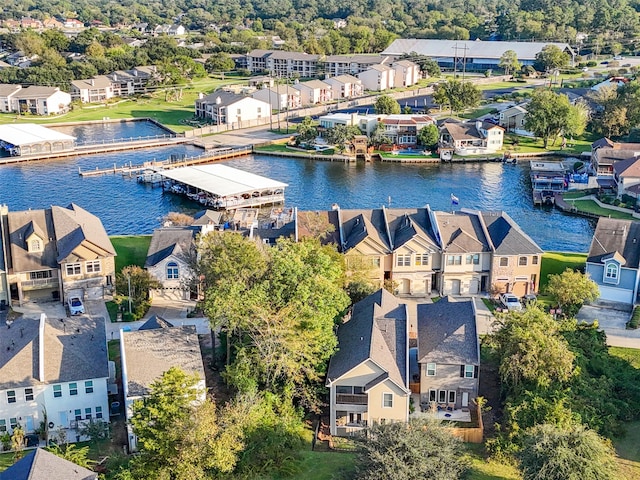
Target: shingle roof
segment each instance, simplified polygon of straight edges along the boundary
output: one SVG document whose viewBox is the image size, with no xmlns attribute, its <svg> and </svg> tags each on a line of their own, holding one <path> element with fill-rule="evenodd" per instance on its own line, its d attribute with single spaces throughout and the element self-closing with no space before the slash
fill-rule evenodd
<svg viewBox="0 0 640 480">
<path fill-rule="evenodd" d="M 328 78 L 324 81 L 331 83 L 329 82 L 351 83 L 361 83 L 361 80 L 356 77 L 349 74 L 344 74 L 333 77 Z"/>
<path fill-rule="evenodd" d="M 417 209 L 385 209 L 385 212 L 390 232 L 393 249 L 397 249 L 412 239 L 417 235 L 427 239 L 434 249 L 438 249 L 439 247 L 433 233 L 433 229 L 427 208 L 419 208 Z"/>
<path fill-rule="evenodd" d="M 602 263 L 606 256 L 619 252 L 625 260 L 624 266 L 630 268 L 638 268 L 640 264 L 640 222 L 635 221 L 606 218 L 601 217 L 598 221 L 590 247 L 587 262 L 594 263 Z"/>
<path fill-rule="evenodd" d="M 387 236 L 384 216 L 382 210 L 377 209 L 371 210 L 341 210 L 340 214 L 342 222 L 342 231 L 343 235 L 341 248 L 344 253 L 353 248 L 363 241 L 367 238 L 371 238 L 384 249 L 390 252 L 391 246 Z"/>
<path fill-rule="evenodd" d="M 217 225 L 221 223 L 223 212 L 211 210 L 204 210 L 199 212 L 194 215 L 194 221 L 191 226 Z"/>
<path fill-rule="evenodd" d="M 436 212 L 436 219 L 442 239 L 443 250 L 449 253 L 462 253 L 485 252 L 490 251 L 490 248 L 477 215 L 465 212 L 457 212 L 453 213 L 441 212 Z"/>
<path fill-rule="evenodd" d="M 326 89 L 331 88 L 331 86 L 325 82 L 320 80 L 309 80 L 311 81 L 302 82 L 296 85 L 294 85 L 294 88 L 298 88 L 303 86 L 312 89 Z"/>
<path fill-rule="evenodd" d="M 193 240 L 194 230 L 189 228 L 175 227 L 168 227 L 154 230 L 145 264 L 145 268 L 156 265 L 163 260 L 172 255 L 177 256 L 181 255 L 186 256 L 189 252 L 193 244 Z"/>
<path fill-rule="evenodd" d="M 0 84 L 0 97 L 6 97 L 16 92 L 22 88 L 21 85 L 9 84 Z"/>
<path fill-rule="evenodd" d="M 112 86 L 112 80 L 107 76 L 103 75 L 99 75 L 89 79 L 85 79 L 75 80 L 70 83 L 80 90 L 100 88 L 107 88 Z"/>
<path fill-rule="evenodd" d="M 592 149 L 596 149 L 605 146 L 612 147 L 614 146 L 614 142 L 608 138 L 606 137 L 602 137 L 591 144 Z"/>
<path fill-rule="evenodd" d="M 5 329 L 0 337 L 0 390 L 9 388 L 84 380 L 109 376 L 104 323 L 103 318 L 71 317 L 63 320 L 46 318 L 44 333 L 44 340 L 39 337 L 39 319 L 31 319 L 22 317 L 15 320 L 10 328 Z M 39 380 L 39 350 L 41 341 L 44 341 L 44 381 Z"/>
<path fill-rule="evenodd" d="M 27 453 L 24 457 L 4 471 L 0 473 L 0 480 L 97 480 L 98 474 L 94 472 L 62 458 L 41 448 L 38 448 Z"/>
<path fill-rule="evenodd" d="M 60 89 L 56 87 L 36 86 L 28 86 L 18 91 L 13 97 L 14 98 L 26 99 L 38 97 L 40 98 L 44 97 L 47 98 L 55 93 L 60 91 Z"/>
<path fill-rule="evenodd" d="M 223 90 L 218 90 L 208 95 L 201 99 L 196 101 L 205 104 L 203 103 L 216 104 L 221 107 L 233 105 L 233 104 L 246 98 L 252 98 L 248 95 L 238 94 Z M 218 97 L 220 100 L 218 103 Z"/>
<path fill-rule="evenodd" d="M 482 212 L 482 217 L 492 242 L 495 249 L 495 253 L 499 255 L 513 255 L 542 254 L 543 250 L 530 238 L 506 212 L 501 211 L 497 212 Z"/>
<path fill-rule="evenodd" d="M 418 363 L 433 362 L 439 364 L 457 365 L 472 364 L 480 364 L 478 339 L 473 300 L 455 302 L 446 297 L 432 304 L 421 304 L 417 305 L 418 327 Z"/>
<path fill-rule="evenodd" d="M 640 177 L 640 159 L 636 158 L 631 158 L 619 161 L 618 161 L 613 164 L 613 171 L 621 177 Z"/>
<path fill-rule="evenodd" d="M 385 290 L 381 289 L 354 305 L 351 318 L 338 328 L 338 350 L 331 358 L 327 375 L 327 383 L 337 379 L 352 369 L 369 359 L 387 372 L 389 378 L 401 388 L 407 388 L 407 357 L 408 353 L 407 334 L 407 318 L 406 305 L 399 303 L 398 299 Z"/>
<path fill-rule="evenodd" d="M 143 324 L 137 330 L 148 330 L 162 328 L 170 328 L 175 326 L 163 318 L 157 315 L 153 315 Z"/>
<path fill-rule="evenodd" d="M 143 396 L 147 394 L 151 384 L 172 367 L 178 367 L 190 374 L 196 373 L 201 379 L 205 378 L 200 347 L 195 326 L 179 326 L 181 327 L 165 328 L 128 332 L 122 332 L 122 340 L 124 344 L 128 391 L 129 397 Z"/>
<path fill-rule="evenodd" d="M 33 210 L 13 212 L 9 212 L 7 218 L 11 256 L 11 267 L 18 272 L 24 272 L 38 270 L 45 268 L 58 268 L 53 221 L 51 210 Z M 30 232 L 42 232 L 43 250 L 39 253 L 27 251 L 26 238 Z"/>
</svg>

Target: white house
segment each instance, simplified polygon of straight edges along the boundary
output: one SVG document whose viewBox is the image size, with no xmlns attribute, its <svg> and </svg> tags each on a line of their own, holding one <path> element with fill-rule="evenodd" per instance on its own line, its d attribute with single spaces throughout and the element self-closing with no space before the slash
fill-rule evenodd
<svg viewBox="0 0 640 480">
<path fill-rule="evenodd" d="M 169 323 L 163 321 L 159 322 L 153 319 L 153 325 L 160 328 L 149 328 L 144 325 L 138 331 L 128 332 L 120 329 L 120 347 L 122 367 L 122 378 L 125 402 L 126 419 L 130 419 L 133 413 L 133 405 L 136 400 L 143 399 L 149 392 L 151 384 L 173 367 L 177 367 L 189 374 L 197 374 L 200 380 L 196 386 L 198 393 L 198 400 L 204 401 L 206 394 L 205 377 L 200 347 L 197 332 L 195 326 L 189 326 L 171 327 Z M 137 438 L 128 426 L 128 440 L 130 452 L 137 450 Z"/>
<path fill-rule="evenodd" d="M 49 319 L 42 313 L 39 319 L 20 317 L 8 324 L 0 337 L 0 435 L 6 432 L 10 433 L 19 425 L 29 434 L 44 426 L 50 437 L 58 429 L 66 430 L 68 440 L 75 441 L 79 436 L 78 430 L 87 421 L 93 419 L 109 421 L 108 406 L 108 386 L 109 370 L 105 327 L 103 318 L 76 317 L 61 319 Z"/>
<path fill-rule="evenodd" d="M 260 89 L 252 93 L 253 98 L 269 104 L 273 110 L 288 110 L 300 108 L 302 105 L 301 96 L 301 92 L 293 86 L 287 85 L 275 85 L 277 86 Z"/>
<path fill-rule="evenodd" d="M 323 81 L 331 85 L 333 92 L 333 99 L 350 98 L 360 96 L 363 94 L 363 85 L 361 80 L 349 74 L 345 74 L 334 77 L 329 77 Z"/>
<path fill-rule="evenodd" d="M 358 126 L 363 133 L 370 135 L 375 129 L 378 123 L 379 116 L 373 115 L 359 115 L 355 113 L 333 113 L 319 117 L 319 126 L 323 129 L 333 128 L 338 125 L 353 126 Z"/>
<path fill-rule="evenodd" d="M 395 87 L 395 75 L 396 71 L 392 68 L 386 65 L 378 64 L 379 65 L 374 65 L 365 71 L 357 74 L 357 78 L 361 80 L 364 89 L 372 91 L 384 91 Z"/>
<path fill-rule="evenodd" d="M 395 62 L 391 65 L 395 72 L 395 82 L 394 86 L 397 88 L 415 85 L 420 79 L 421 74 L 420 67 L 415 63 L 408 60 L 400 60 Z"/>
<path fill-rule="evenodd" d="M 162 287 L 151 292 L 153 296 L 169 297 L 188 300 L 190 293 L 189 284 L 192 277 L 192 273 L 189 262 L 194 245 L 193 241 L 195 231 L 189 228 L 179 227 L 155 229 L 148 251 L 145 267 L 153 277 L 161 283 Z"/>
<path fill-rule="evenodd" d="M 271 107 L 269 103 L 245 95 L 224 91 L 217 91 L 209 95 L 200 97 L 195 103 L 195 112 L 196 116 L 213 120 L 217 124 L 226 124 L 235 127 L 245 126 L 252 122 L 259 124 L 260 120 L 269 118 L 271 111 Z"/>
<path fill-rule="evenodd" d="M 68 111 L 71 100 L 70 93 L 62 92 L 58 87 L 30 86 L 21 89 L 11 96 L 11 112 L 28 113 L 38 115 L 46 115 L 64 113 Z"/>
<path fill-rule="evenodd" d="M 297 83 L 292 86 L 300 92 L 300 100 L 302 105 L 312 105 L 330 102 L 333 98 L 332 86 L 325 82 L 318 80 L 312 80 L 310 81 Z"/>
<path fill-rule="evenodd" d="M 419 131 L 423 128 L 431 124 L 436 124 L 436 121 L 431 117 L 427 115 L 397 114 L 381 116 L 380 122 L 384 127 L 384 134 L 393 144 L 402 145 L 413 146 L 417 144 L 417 136 Z"/>
<path fill-rule="evenodd" d="M 111 79 L 103 74 L 89 79 L 75 80 L 71 82 L 70 93 L 72 101 L 79 101 L 83 103 L 90 103 L 103 102 L 114 97 L 114 88 Z"/>
<path fill-rule="evenodd" d="M 0 112 L 8 112 L 12 111 L 11 102 L 12 104 L 12 98 L 18 91 L 22 89 L 22 85 L 8 84 L 0 84 Z"/>
</svg>

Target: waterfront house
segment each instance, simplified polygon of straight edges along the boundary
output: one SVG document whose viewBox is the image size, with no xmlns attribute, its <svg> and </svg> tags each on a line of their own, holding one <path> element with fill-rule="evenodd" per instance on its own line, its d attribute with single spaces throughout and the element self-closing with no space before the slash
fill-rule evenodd
<svg viewBox="0 0 640 480">
<path fill-rule="evenodd" d="M 625 194 L 637 197 L 640 185 L 640 158 L 636 157 L 618 161 L 613 164 L 613 178 L 615 182 L 617 197 L 620 198 Z"/>
<path fill-rule="evenodd" d="M 124 96 L 145 93 L 149 84 L 157 77 L 157 68 L 154 66 L 139 66 L 129 70 L 119 70 L 106 75 L 110 79 L 113 89 L 114 96 Z"/>
<path fill-rule="evenodd" d="M 334 128 L 338 125 L 353 126 L 359 127 L 362 132 L 367 135 L 371 135 L 376 128 L 379 120 L 381 117 L 378 115 L 360 115 L 356 113 L 331 113 L 318 117 L 320 134 L 327 129 Z"/>
<path fill-rule="evenodd" d="M 363 88 L 362 81 L 356 77 L 348 74 L 345 74 L 334 77 L 326 78 L 324 81 L 330 85 L 333 91 L 332 95 L 334 99 L 341 99 L 357 97 L 363 95 Z"/>
<path fill-rule="evenodd" d="M 496 294 L 506 292 L 512 293 L 519 297 L 532 293 L 537 293 L 539 289 L 541 259 L 543 251 L 519 226 L 505 211 L 492 212 L 481 212 L 482 219 L 488 234 L 488 239 L 493 252 L 491 270 L 491 293 Z"/>
<path fill-rule="evenodd" d="M 100 220 L 95 216 L 75 204 L 65 207 L 53 206 L 47 209 L 12 212 L 6 212 L 2 216 L 4 243 L 6 247 L 8 273 L 7 278 L 11 294 L 11 301 L 21 305 L 26 301 L 37 301 L 66 300 L 70 295 L 91 299 L 102 299 L 106 290 L 112 288 L 115 276 L 115 251 Z"/>
<path fill-rule="evenodd" d="M 313 105 L 330 102 L 333 98 L 333 92 L 331 86 L 325 82 L 318 80 L 312 80 L 310 81 L 297 83 L 292 86 L 300 92 L 300 100 L 302 105 Z"/>
<path fill-rule="evenodd" d="M 353 306 L 350 318 L 337 328 L 338 348 L 330 361 L 327 374 L 326 385 L 329 389 L 330 427 L 331 434 L 344 436 L 357 433 L 367 426 L 376 423 L 407 421 L 409 413 L 408 344 L 407 307 L 386 290 L 380 289 Z"/>
<path fill-rule="evenodd" d="M 601 217 L 598 221 L 593 237 L 586 262 L 586 272 L 593 281 L 598 285 L 600 293 L 599 301 L 620 303 L 632 306 L 637 301 L 640 276 L 640 222 L 636 221 L 614 219 Z"/>
<path fill-rule="evenodd" d="M 190 299 L 190 286 L 193 276 L 190 264 L 190 260 L 194 258 L 193 252 L 195 248 L 194 241 L 195 230 L 188 227 L 166 227 L 154 230 L 144 266 L 151 275 L 160 282 L 161 288 L 150 291 L 151 297 L 159 297 L 186 300 Z"/>
<path fill-rule="evenodd" d="M 162 375 L 173 367 L 180 369 L 191 375 L 197 375 L 199 380 L 196 386 L 198 401 L 204 401 L 206 397 L 205 377 L 200 346 L 195 325 L 172 327 L 160 322 L 159 327 L 129 332 L 120 329 L 120 350 L 122 366 L 122 377 L 125 405 L 125 413 L 127 421 L 132 417 L 134 401 L 143 399 L 149 393 L 152 383 L 160 379 Z M 127 426 L 129 451 L 137 451 L 137 439 L 128 422 Z"/>
<path fill-rule="evenodd" d="M 221 90 L 219 90 L 209 95 L 201 97 L 195 101 L 195 116 L 212 120 L 215 124 L 222 125 L 228 125 L 234 128 L 239 128 L 254 125 L 261 125 L 270 117 L 271 111 L 271 105 L 267 102 L 262 101 L 247 95 L 238 94 Z"/>
<path fill-rule="evenodd" d="M 591 90 L 597 92 L 604 88 L 612 88 L 616 89 L 630 82 L 629 78 L 618 76 L 613 76 L 604 81 L 597 84 L 591 87 Z"/>
<path fill-rule="evenodd" d="M 266 103 L 270 105 L 272 110 L 282 111 L 296 109 L 302 107 L 301 93 L 295 86 L 286 84 L 287 85 L 278 85 L 257 90 L 251 94 L 252 98 Z"/>
<path fill-rule="evenodd" d="M 99 474 L 60 457 L 42 448 L 36 448 L 26 453 L 22 458 L 12 465 L 7 468 L 4 472 L 0 472 L 0 480 L 97 480 Z"/>
<path fill-rule="evenodd" d="M 415 63 L 408 60 L 399 60 L 393 62 L 391 65 L 395 72 L 395 82 L 394 87 L 399 88 L 408 87 L 417 84 L 420 79 L 421 75 L 420 67 Z"/>
<path fill-rule="evenodd" d="M 513 132 L 520 134 L 529 134 L 524 129 L 525 118 L 528 113 L 526 107 L 529 102 L 524 102 L 520 104 L 511 106 L 500 111 L 499 116 L 499 125 L 505 129 L 506 131 Z"/>
<path fill-rule="evenodd" d="M 104 102 L 114 97 L 114 89 L 112 84 L 112 80 L 108 77 L 103 75 L 99 75 L 89 79 L 78 80 L 74 80 L 71 82 L 70 93 L 72 101 L 79 101 L 82 103 L 91 103 Z"/>
<path fill-rule="evenodd" d="M 12 98 L 18 91 L 22 89 L 22 85 L 8 84 L 0 84 L 0 112 L 12 112 Z"/>
<path fill-rule="evenodd" d="M 594 142 L 591 146 L 591 167 L 598 177 L 602 177 L 609 180 L 614 173 L 613 166 L 615 162 L 632 159 L 640 157 L 640 143 L 629 143 L 615 142 L 605 137 Z"/>
<path fill-rule="evenodd" d="M 389 66 L 380 64 L 373 65 L 368 69 L 363 72 L 356 74 L 357 78 L 361 80 L 363 88 L 370 91 L 382 91 L 394 88 L 395 84 L 395 70 Z"/>
<path fill-rule="evenodd" d="M 446 121 L 441 127 L 440 143 L 443 148 L 453 148 L 456 154 L 461 155 L 491 154 L 501 150 L 503 146 L 504 128 L 500 126 L 484 121 L 477 120 L 472 122 L 460 122 Z"/>
<path fill-rule="evenodd" d="M 10 99 L 11 111 L 24 114 L 27 113 L 35 115 L 47 115 L 64 113 L 68 111 L 71 101 L 71 97 L 69 93 L 61 91 L 56 87 L 34 86 L 28 86 L 17 91 Z"/>
<path fill-rule="evenodd" d="M 419 367 L 420 403 L 422 409 L 436 409 L 449 412 L 453 417 L 453 412 L 460 409 L 467 414 L 471 402 L 478 396 L 480 356 L 480 345 L 477 332 L 475 304 L 473 300 L 453 301 L 447 296 L 434 303 L 417 305 L 418 327 L 418 344 L 417 359 Z"/>
<path fill-rule="evenodd" d="M 6 432 L 11 433 L 19 425 L 29 434 L 44 426 L 50 437 L 54 431 L 62 430 L 66 432 L 68 441 L 78 441 L 79 429 L 92 418 L 108 422 L 108 387 L 109 370 L 104 319 L 100 317 L 68 317 L 64 319 L 48 318 L 42 313 L 39 319 L 19 317 L 9 323 L 0 336 L 0 435 Z"/>
<path fill-rule="evenodd" d="M 415 147 L 418 143 L 417 135 L 421 129 L 436 122 L 433 118 L 427 115 L 397 114 L 381 115 L 379 123 L 383 125 L 384 129 L 383 135 L 388 139 L 391 144 L 400 146 L 404 148 L 411 147 Z"/>
</svg>

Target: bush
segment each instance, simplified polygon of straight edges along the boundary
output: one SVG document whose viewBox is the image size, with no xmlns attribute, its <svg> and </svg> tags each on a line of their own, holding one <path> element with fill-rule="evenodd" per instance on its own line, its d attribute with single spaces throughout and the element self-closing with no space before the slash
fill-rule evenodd
<svg viewBox="0 0 640 480">
<path fill-rule="evenodd" d="M 640 321 L 640 307 L 636 306 L 633 311 L 633 313 L 629 321 L 626 325 L 627 329 L 637 329 Z"/>
<path fill-rule="evenodd" d="M 588 61 L 587 63 L 586 61 L 586 66 L 589 67 L 595 67 L 599 64 L 598 63 L 597 61 Z"/>
</svg>

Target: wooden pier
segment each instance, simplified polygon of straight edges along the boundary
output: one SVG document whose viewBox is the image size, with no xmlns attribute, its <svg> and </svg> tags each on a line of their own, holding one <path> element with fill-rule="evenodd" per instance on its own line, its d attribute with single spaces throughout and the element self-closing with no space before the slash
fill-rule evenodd
<svg viewBox="0 0 640 480">
<path fill-rule="evenodd" d="M 221 149 L 217 151 L 211 151 L 202 155 L 179 160 L 169 159 L 161 161 L 152 161 L 141 164 L 134 165 L 130 163 L 129 165 L 118 166 L 114 164 L 113 167 L 84 171 L 78 170 L 79 175 L 83 177 L 88 177 L 109 174 L 120 174 L 124 176 L 132 176 L 146 170 L 160 171 L 189 166 L 208 163 L 246 156 L 252 153 L 251 146 L 232 149 Z"/>
</svg>

